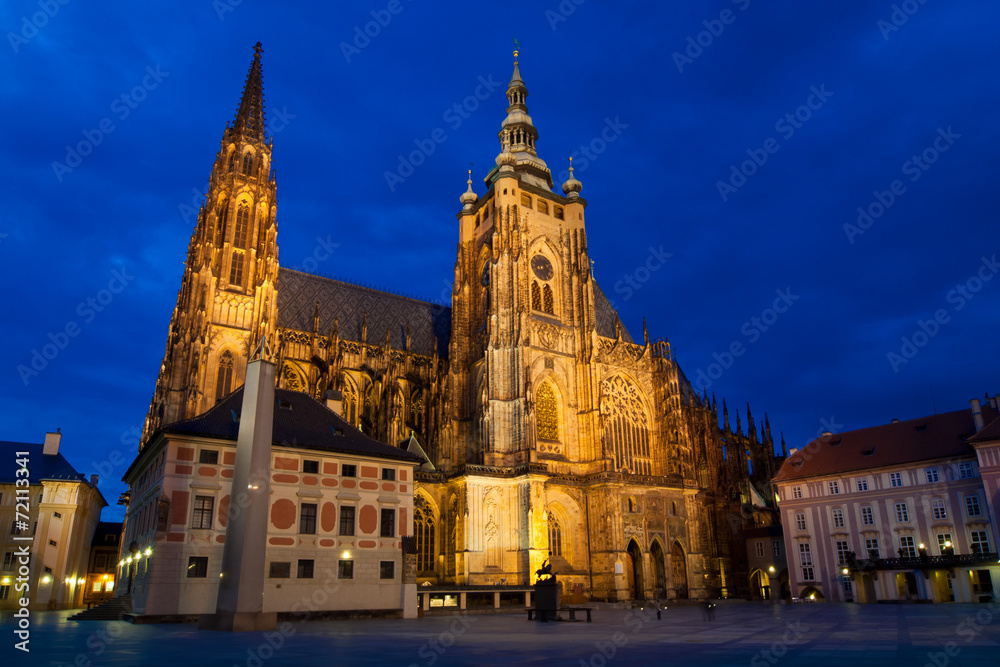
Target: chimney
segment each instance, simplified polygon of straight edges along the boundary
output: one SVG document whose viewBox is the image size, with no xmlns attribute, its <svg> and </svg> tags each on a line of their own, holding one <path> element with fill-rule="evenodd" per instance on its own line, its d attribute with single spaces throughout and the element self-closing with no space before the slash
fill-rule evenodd
<svg viewBox="0 0 1000 667">
<path fill-rule="evenodd" d="M 892 424 L 896 424 L 900 423 L 900 420 L 897 418 L 893 418 L 891 421 Z"/>
<path fill-rule="evenodd" d="M 984 422 L 979 399 L 971 399 L 970 402 L 972 414 L 975 426 L 975 433 L 981 431 L 984 427 Z"/>
<path fill-rule="evenodd" d="M 342 407 L 343 395 L 341 391 L 337 390 L 327 390 L 325 393 L 325 403 L 326 407 L 338 415 L 342 414 Z"/>
<path fill-rule="evenodd" d="M 46 433 L 43 448 L 43 455 L 57 455 L 59 452 L 61 437 L 61 429 L 57 429 L 55 433 L 50 432 Z"/>
<path fill-rule="evenodd" d="M 90 478 L 90 482 L 92 486 L 97 487 L 99 482 L 99 475 L 97 474 L 91 474 Z"/>
</svg>

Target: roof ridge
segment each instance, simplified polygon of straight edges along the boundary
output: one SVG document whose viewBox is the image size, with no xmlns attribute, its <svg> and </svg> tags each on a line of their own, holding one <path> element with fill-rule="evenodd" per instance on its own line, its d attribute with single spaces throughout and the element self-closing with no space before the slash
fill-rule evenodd
<svg viewBox="0 0 1000 667">
<path fill-rule="evenodd" d="M 446 304 L 441 300 L 427 299 L 397 291 L 390 288 L 373 287 L 369 285 L 353 281 L 345 278 L 319 273 L 314 273 L 293 267 L 280 267 L 279 272 L 279 277 L 281 271 L 286 271 L 295 273 L 312 278 L 320 279 L 366 290 L 378 294 L 383 294 L 407 299 L 422 304 L 431 304 L 440 306 L 450 308 L 450 303 Z"/>
</svg>

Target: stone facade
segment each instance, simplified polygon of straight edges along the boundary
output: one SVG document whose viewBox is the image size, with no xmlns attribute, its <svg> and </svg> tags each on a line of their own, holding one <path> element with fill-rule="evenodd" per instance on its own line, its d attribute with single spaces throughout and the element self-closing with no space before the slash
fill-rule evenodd
<svg viewBox="0 0 1000 667">
<path fill-rule="evenodd" d="M 191 240 L 186 269 L 146 427 L 147 437 L 163 424 L 202 413 L 242 382 L 247 356 L 262 336 L 277 342 L 278 386 L 324 397 L 328 391 L 341 392 L 343 418 L 386 444 L 415 438 L 432 463 L 416 473 L 417 576 L 421 582 L 528 584 L 549 553 L 568 593 L 603 599 L 704 596 L 747 592 L 744 528 L 753 525 L 750 484 L 768 499 L 770 476 L 779 464 L 766 420 L 759 440 L 751 417 L 749 434 L 720 427 L 715 400 L 694 391 L 665 340 L 633 339 L 592 276 L 581 183 L 572 176 L 556 193 L 549 168 L 536 152 L 537 131 L 526 111 L 527 90 L 515 61 L 496 165 L 485 177 L 484 196 L 473 193 L 471 173 L 457 218 L 458 243 L 450 308 L 278 267 L 275 231 L 275 180 L 268 172 L 272 145 L 264 136 L 259 50 L 251 66 L 236 122 L 227 127 L 213 168 L 210 190 Z M 249 212 L 248 234 L 239 230 L 239 210 Z M 243 273 L 232 267 L 244 256 Z"/>
</svg>

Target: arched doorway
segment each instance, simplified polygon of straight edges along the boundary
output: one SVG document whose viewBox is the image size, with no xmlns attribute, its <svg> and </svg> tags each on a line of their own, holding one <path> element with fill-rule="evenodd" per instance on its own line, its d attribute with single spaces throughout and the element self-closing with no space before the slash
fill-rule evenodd
<svg viewBox="0 0 1000 667">
<path fill-rule="evenodd" d="M 663 550 L 660 545 L 659 541 L 654 541 L 651 546 L 650 551 L 650 557 L 653 580 L 653 591 L 654 599 L 662 599 L 666 597 L 665 557 Z"/>
<path fill-rule="evenodd" d="M 629 544 L 627 550 L 626 569 L 626 573 L 629 589 L 629 599 L 641 599 L 643 595 L 642 570 L 642 560 L 640 548 L 633 539 Z"/>
<path fill-rule="evenodd" d="M 760 569 L 756 569 L 751 572 L 750 579 L 752 599 L 757 600 L 770 600 L 771 595 L 770 588 L 770 579 L 766 572 Z"/>
<path fill-rule="evenodd" d="M 672 578 L 672 583 L 678 599 L 687 599 L 688 595 L 688 586 L 686 568 L 686 559 L 684 551 L 680 544 L 675 541 L 671 550 Z"/>
</svg>

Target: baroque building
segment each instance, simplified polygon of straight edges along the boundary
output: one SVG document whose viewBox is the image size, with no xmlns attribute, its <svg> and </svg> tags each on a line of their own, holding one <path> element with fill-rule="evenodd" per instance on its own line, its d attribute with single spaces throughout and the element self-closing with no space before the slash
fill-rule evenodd
<svg viewBox="0 0 1000 667">
<path fill-rule="evenodd" d="M 277 342 L 278 387 L 341 403 L 342 417 L 374 439 L 425 452 L 429 461 L 417 471 L 414 516 L 419 581 L 440 584 L 531 584 L 532 574 L 549 555 L 569 594 L 604 599 L 687 597 L 740 593 L 748 587 L 742 529 L 753 524 L 752 497 L 770 498 L 769 479 L 776 467 L 769 423 L 752 436 L 720 427 L 715 399 L 695 392 L 665 340 L 633 339 L 592 275 L 582 185 L 573 175 L 556 192 L 550 169 L 537 152 L 538 133 L 525 105 L 528 92 L 515 57 L 495 165 L 484 177 L 485 194 L 476 195 L 470 173 L 457 217 L 457 245 L 451 308 L 280 267 L 276 239 L 276 185 L 265 128 L 260 47 L 258 43 L 234 123 L 227 124 L 189 246 L 186 266 L 145 428 L 145 439 L 164 425 L 203 414 L 242 384 L 249 355 L 263 337 Z"/>
</svg>

